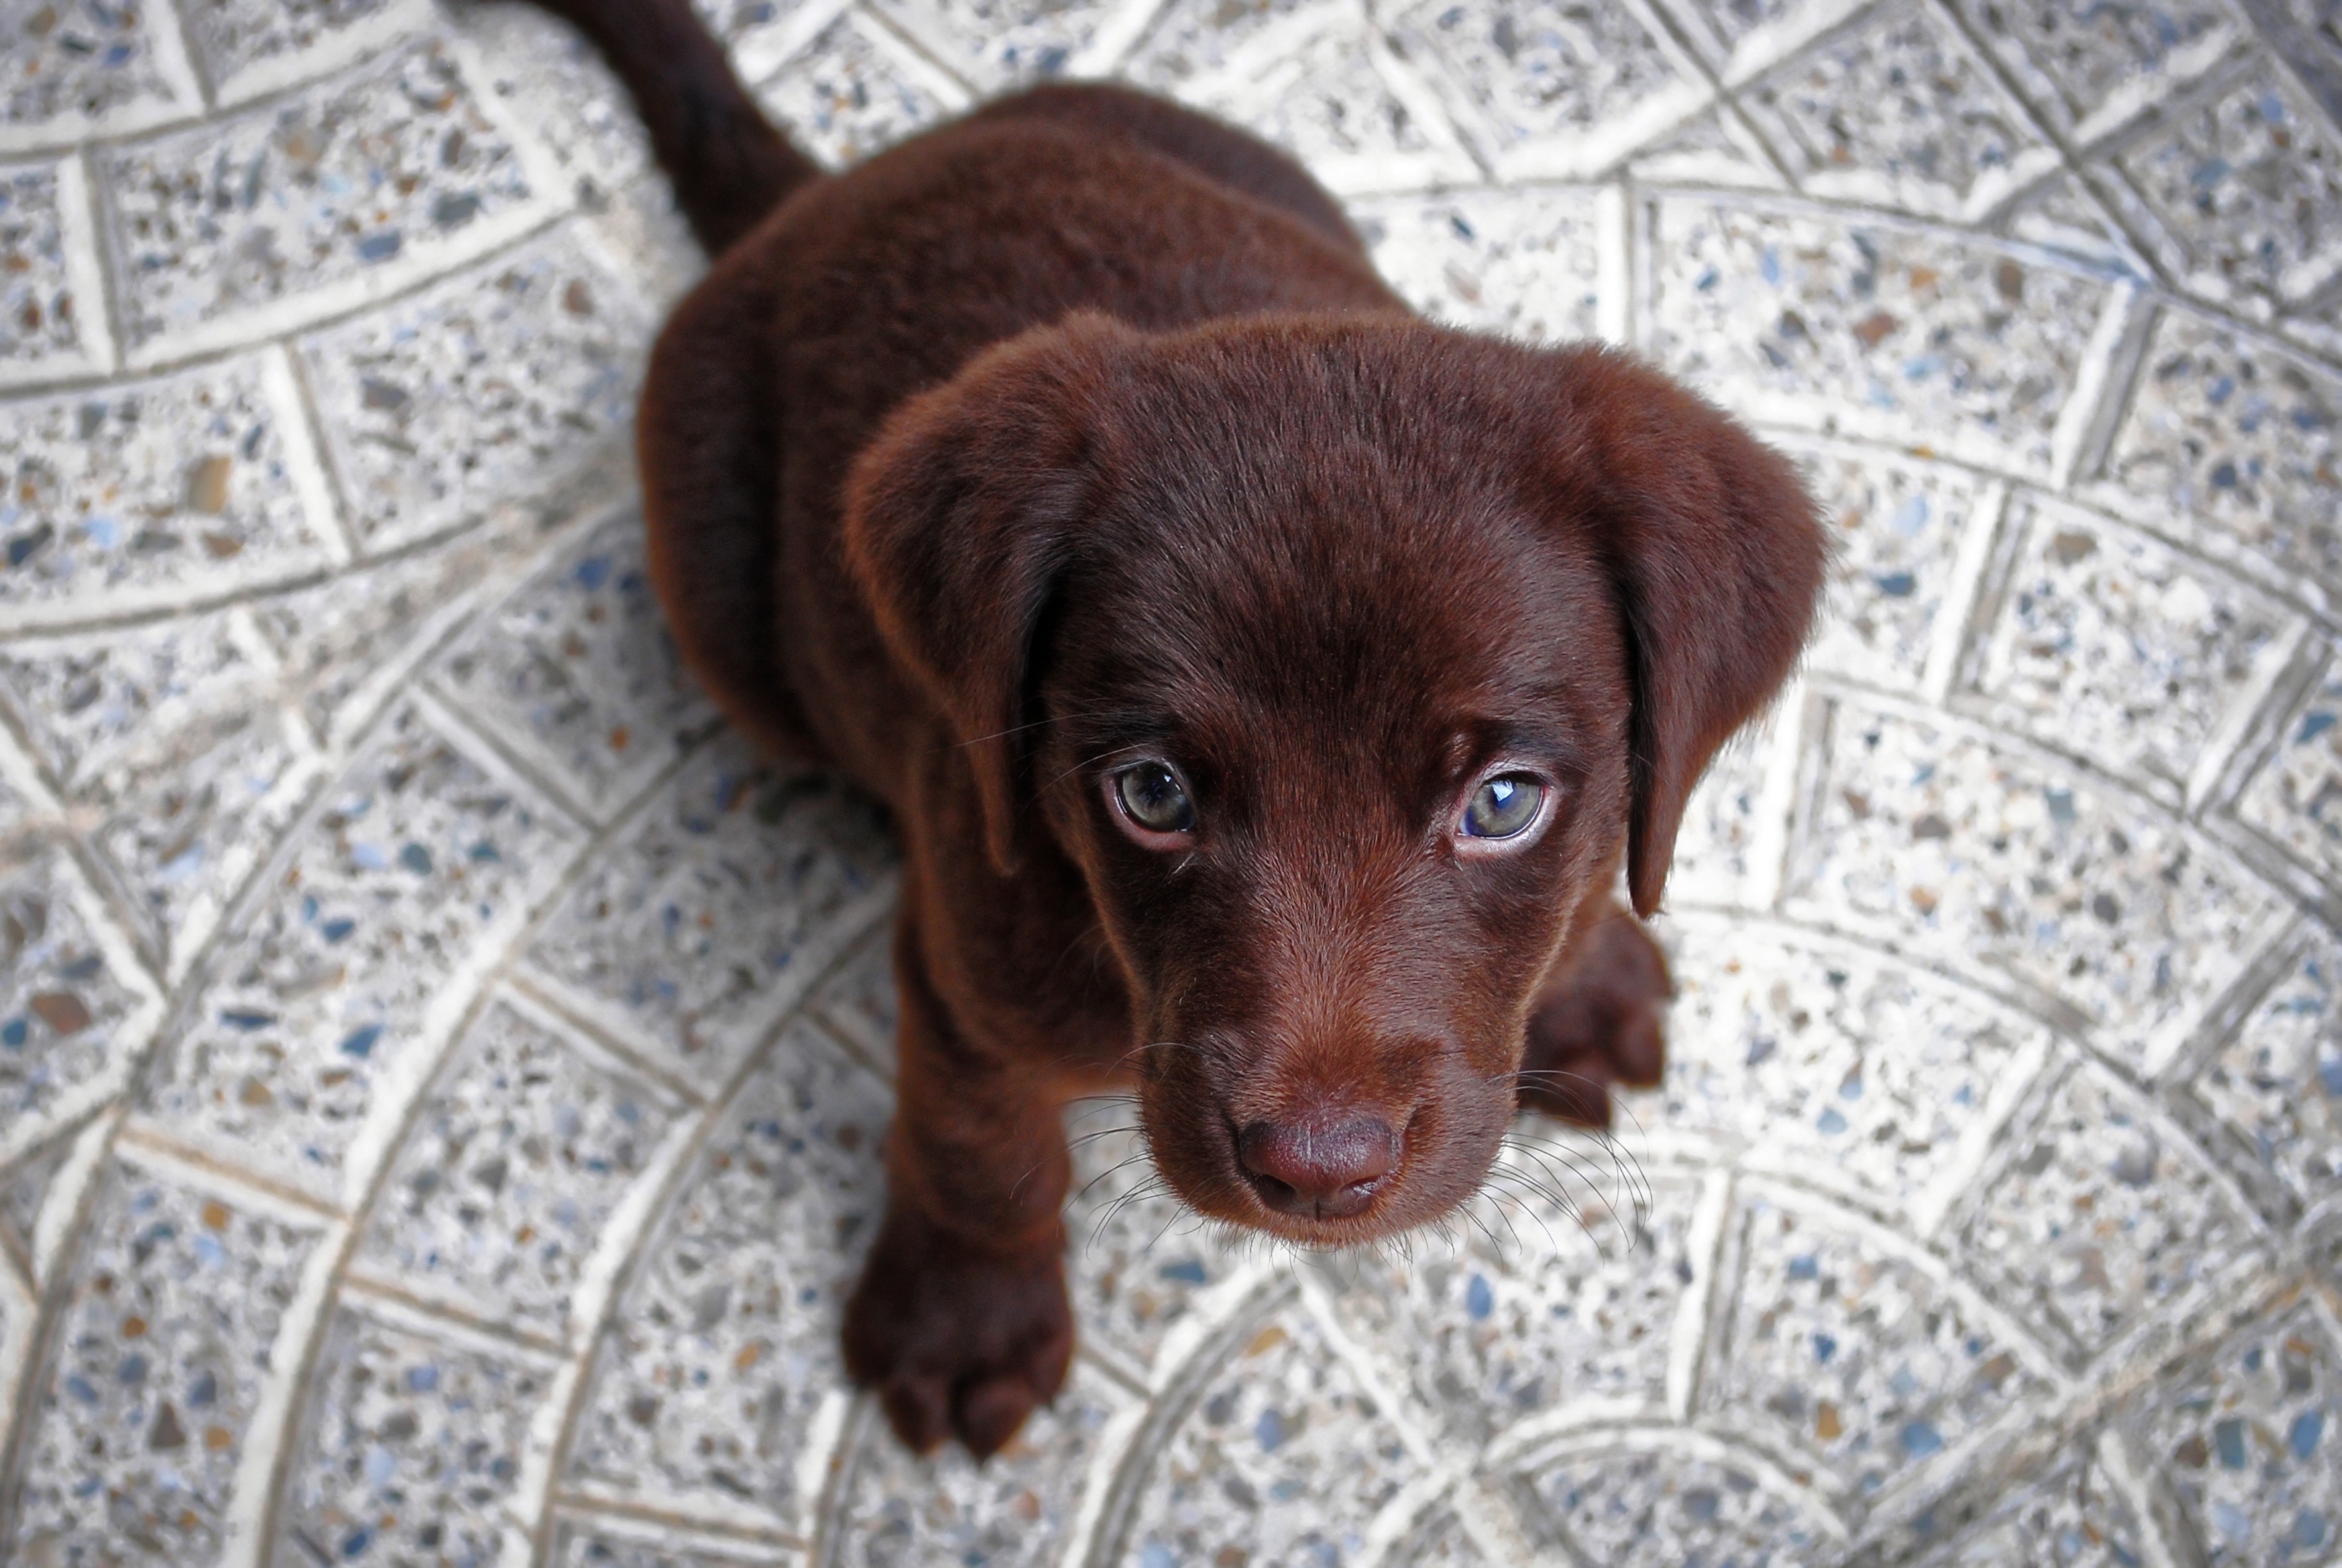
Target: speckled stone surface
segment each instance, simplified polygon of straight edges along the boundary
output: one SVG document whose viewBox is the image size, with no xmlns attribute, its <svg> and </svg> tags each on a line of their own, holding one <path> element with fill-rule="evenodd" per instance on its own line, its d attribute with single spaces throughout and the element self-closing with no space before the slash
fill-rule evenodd
<svg viewBox="0 0 2342 1568">
<path fill-rule="evenodd" d="M 1291 146 L 1343 197 L 1386 275 L 1436 319 L 1546 343 L 1601 336 L 1651 355 L 1754 422 L 1807 473 L 1836 533 L 1827 614 L 1798 682 L 1718 763 L 1689 812 L 1662 935 L 1678 980 L 1669 1074 L 1608 1144 L 1525 1122 L 1482 1198 L 1442 1230 L 1364 1257 L 1292 1258 L 1200 1226 L 1154 1187 L 1120 1104 L 1083 1104 L 1068 1263 L 1084 1337 L 1066 1393 L 991 1465 L 907 1456 L 841 1377 L 837 1314 L 881 1206 L 895 1012 L 886 950 L 895 852 L 867 802 L 756 757 L 684 675 L 648 585 L 626 436 L 650 334 L 700 267 L 621 94 L 577 38 L 523 6 L 462 0 L 0 0 L 0 1561 L 36 1568 L 2332 1568 L 2342 1549 L 2342 21 L 2304 0 L 700 0 L 764 104 L 834 167 L 1019 82 L 1116 74 L 1230 116 Z"/>
</svg>

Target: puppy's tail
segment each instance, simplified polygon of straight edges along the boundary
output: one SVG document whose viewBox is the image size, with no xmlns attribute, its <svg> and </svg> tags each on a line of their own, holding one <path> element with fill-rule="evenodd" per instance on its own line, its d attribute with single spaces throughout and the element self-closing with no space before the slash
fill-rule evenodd
<svg viewBox="0 0 2342 1568">
<path fill-rule="evenodd" d="M 799 185 L 820 176 L 820 171 L 770 123 L 734 72 L 721 45 L 703 25 L 690 0 L 535 0 L 543 8 L 575 25 L 624 81 L 695 234 L 710 256 L 720 254 Z"/>
</svg>

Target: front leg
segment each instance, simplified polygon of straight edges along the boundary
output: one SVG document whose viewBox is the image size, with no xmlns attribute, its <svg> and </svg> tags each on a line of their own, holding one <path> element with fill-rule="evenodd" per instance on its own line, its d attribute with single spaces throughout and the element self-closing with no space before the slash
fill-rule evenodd
<svg viewBox="0 0 2342 1568">
<path fill-rule="evenodd" d="M 1592 922 L 1571 940 L 1531 1009 L 1517 1103 L 1576 1124 L 1606 1129 L 1611 1123 L 1610 1088 L 1614 1083 L 1646 1088 L 1658 1084 L 1665 1065 L 1664 1014 L 1673 990 L 1664 954 L 1639 922 L 1613 901 L 1606 900 L 1592 911 Z"/>
<path fill-rule="evenodd" d="M 849 1374 L 876 1393 L 897 1435 L 912 1450 L 926 1453 L 953 1436 L 981 1459 L 1006 1444 L 1036 1406 L 1051 1402 L 1065 1379 L 1072 1350 L 1072 1315 L 1064 1279 L 1062 1205 L 1071 1169 L 1054 1087 L 1015 1063 L 986 1053 L 963 1038 L 934 993 L 907 896 L 895 952 L 900 1011 L 896 1114 L 885 1147 L 889 1183 L 886 1217 L 847 1309 L 843 1343 Z"/>
</svg>

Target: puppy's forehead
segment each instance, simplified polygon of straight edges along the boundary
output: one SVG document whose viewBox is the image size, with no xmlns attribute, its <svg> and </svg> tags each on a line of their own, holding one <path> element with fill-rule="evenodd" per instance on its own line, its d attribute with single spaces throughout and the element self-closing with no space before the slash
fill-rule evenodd
<svg viewBox="0 0 2342 1568">
<path fill-rule="evenodd" d="M 1068 672 L 1082 685 L 1124 697 L 1153 690 L 1183 719 L 1326 732 L 1325 739 L 1364 744 L 1447 745 L 1458 721 L 1555 706 L 1551 699 L 1610 671 L 1617 611 L 1592 564 L 1554 546 L 1546 531 L 1492 488 L 1401 484 L 1368 466 L 1347 478 L 1320 471 L 1276 486 L 1210 485 L 1186 474 L 1176 499 L 1139 484 L 1097 518 L 1096 536 L 1066 584 L 1066 616 L 1083 626 Z"/>
</svg>

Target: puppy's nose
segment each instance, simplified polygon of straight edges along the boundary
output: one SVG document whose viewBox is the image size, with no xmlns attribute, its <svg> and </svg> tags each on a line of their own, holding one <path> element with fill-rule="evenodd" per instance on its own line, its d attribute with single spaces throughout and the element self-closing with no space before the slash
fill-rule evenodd
<svg viewBox="0 0 2342 1568">
<path fill-rule="evenodd" d="M 1239 1161 L 1264 1204 L 1277 1212 L 1322 1219 L 1347 1218 L 1362 1213 L 1373 1203 L 1376 1186 L 1399 1164 L 1400 1138 L 1386 1122 L 1370 1114 L 1327 1122 L 1253 1123 L 1241 1130 L 1236 1143 Z"/>
</svg>

